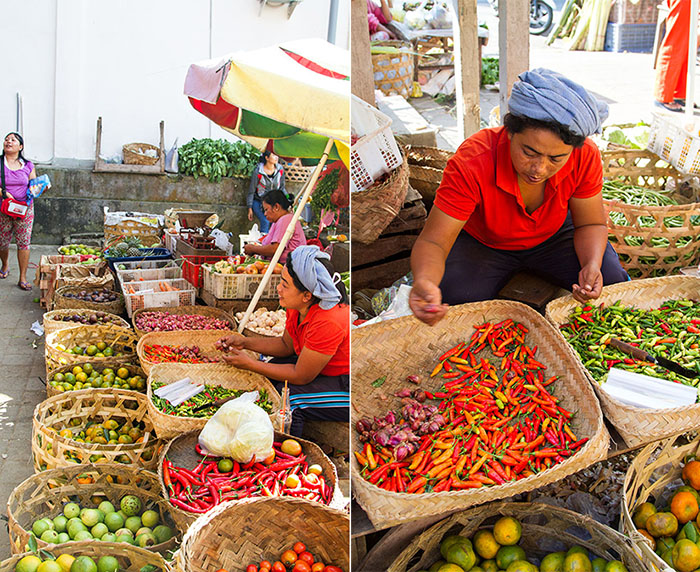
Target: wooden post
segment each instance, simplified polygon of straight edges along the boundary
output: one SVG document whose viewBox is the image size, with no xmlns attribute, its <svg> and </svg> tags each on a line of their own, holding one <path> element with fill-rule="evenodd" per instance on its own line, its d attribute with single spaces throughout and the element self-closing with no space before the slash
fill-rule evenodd
<svg viewBox="0 0 700 572">
<path fill-rule="evenodd" d="M 367 5 L 366 0 L 352 0 L 351 5 L 352 44 L 351 63 L 352 74 L 351 89 L 352 93 L 369 104 L 375 107 L 374 86 L 370 46 L 369 30 L 367 18 Z"/>
<path fill-rule="evenodd" d="M 519 74 L 529 69 L 529 2 L 522 0 L 499 0 L 499 58 L 500 114 L 501 118 L 507 113 L 507 103 L 513 83 L 517 80 Z"/>
<path fill-rule="evenodd" d="M 458 4 L 458 17 L 453 28 L 453 34 L 455 45 L 455 85 L 457 101 L 458 130 L 464 139 L 480 130 L 480 86 L 481 64 L 479 53 L 477 6 L 476 0 L 460 0 Z"/>
</svg>

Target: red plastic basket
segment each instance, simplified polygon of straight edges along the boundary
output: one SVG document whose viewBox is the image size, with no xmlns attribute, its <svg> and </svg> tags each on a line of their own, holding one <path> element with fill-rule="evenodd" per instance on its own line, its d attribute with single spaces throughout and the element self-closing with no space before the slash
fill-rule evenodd
<svg viewBox="0 0 700 572">
<path fill-rule="evenodd" d="M 195 288 L 199 288 L 203 286 L 202 273 L 202 264 L 207 263 L 214 263 L 227 258 L 227 256 L 215 255 L 183 255 L 183 264 L 182 266 L 183 278 L 192 284 Z"/>
</svg>

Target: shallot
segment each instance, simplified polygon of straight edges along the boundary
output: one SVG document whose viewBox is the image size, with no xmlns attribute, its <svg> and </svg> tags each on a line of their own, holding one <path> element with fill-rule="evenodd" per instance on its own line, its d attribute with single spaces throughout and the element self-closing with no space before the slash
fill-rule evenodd
<svg viewBox="0 0 700 572">
<path fill-rule="evenodd" d="M 179 315 L 161 311 L 141 312 L 135 319 L 135 324 L 137 329 L 148 332 L 190 330 L 231 330 L 231 325 L 228 321 L 208 316 L 197 314 L 187 314 Z"/>
</svg>

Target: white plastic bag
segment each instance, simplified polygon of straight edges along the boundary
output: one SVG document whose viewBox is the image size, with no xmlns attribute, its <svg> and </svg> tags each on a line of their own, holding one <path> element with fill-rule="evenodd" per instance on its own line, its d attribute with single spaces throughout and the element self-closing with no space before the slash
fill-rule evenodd
<svg viewBox="0 0 700 572">
<path fill-rule="evenodd" d="M 201 447 L 211 454 L 229 457 L 241 463 L 250 462 L 254 457 L 256 461 L 262 461 L 272 453 L 274 430 L 268 414 L 254 402 L 258 399 L 258 391 L 246 393 L 235 399 L 224 404 L 205 425 L 200 434 L 198 440 Z"/>
</svg>

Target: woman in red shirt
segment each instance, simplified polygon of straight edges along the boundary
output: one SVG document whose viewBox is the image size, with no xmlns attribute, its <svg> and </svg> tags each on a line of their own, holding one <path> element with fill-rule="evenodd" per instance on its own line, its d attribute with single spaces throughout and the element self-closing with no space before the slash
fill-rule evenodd
<svg viewBox="0 0 700 572">
<path fill-rule="evenodd" d="M 234 348 L 222 358 L 226 364 L 265 375 L 282 391 L 285 379 L 289 384 L 292 419 L 291 434 L 301 436 L 304 419 L 336 421 L 349 421 L 349 340 L 350 318 L 345 287 L 330 265 L 330 256 L 315 246 L 300 246 L 291 253 L 281 275 L 281 282 L 277 289 L 281 306 L 286 309 L 286 327 L 282 338 L 247 338 L 237 334 L 221 339 L 219 345 Z M 246 350 L 274 357 L 269 363 L 253 359 L 241 350 Z"/>
<path fill-rule="evenodd" d="M 550 70 L 539 69 L 523 73 L 514 85 L 503 127 L 482 130 L 466 140 L 448 162 L 432 209 L 421 234 L 413 247 L 411 258 L 414 283 L 409 302 L 415 317 L 431 325 L 440 321 L 449 305 L 495 298 L 499 291 L 516 272 L 526 269 L 542 275 L 559 286 L 571 289 L 575 298 L 581 302 L 597 298 L 603 285 L 629 280 L 607 238 L 607 226 L 602 200 L 602 164 L 598 148 L 586 137 L 598 131 L 607 115 L 607 104 L 598 101 L 581 86 Z"/>
</svg>

